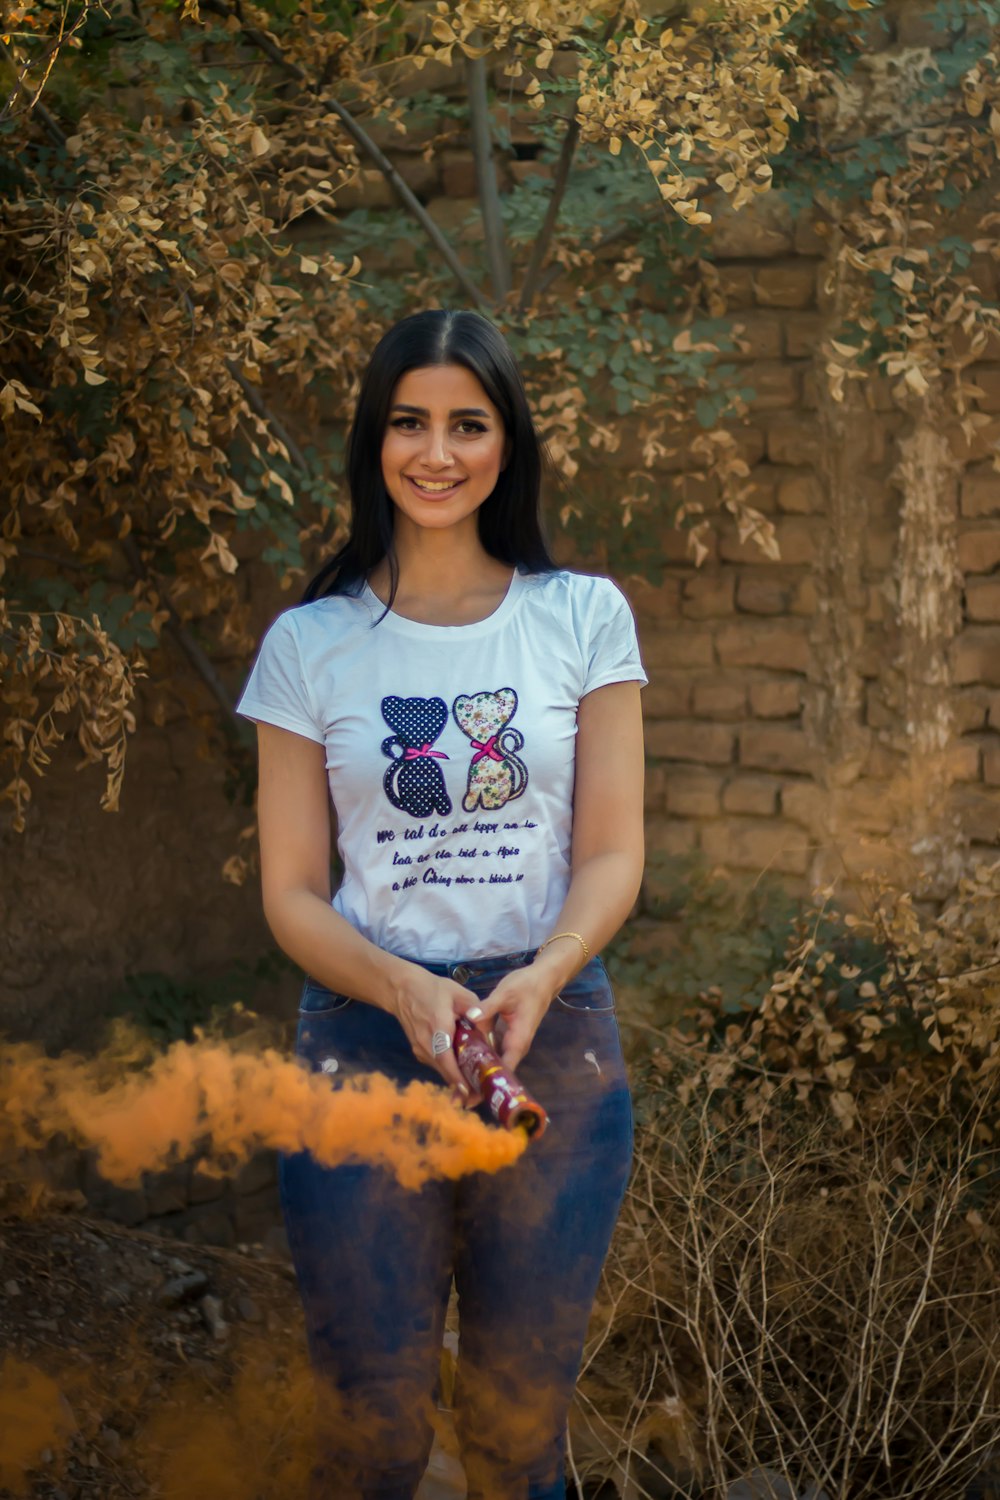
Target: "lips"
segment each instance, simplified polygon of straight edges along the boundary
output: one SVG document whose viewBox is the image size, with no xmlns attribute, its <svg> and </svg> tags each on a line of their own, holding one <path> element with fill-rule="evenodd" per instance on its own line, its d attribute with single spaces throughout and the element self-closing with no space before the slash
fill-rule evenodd
<svg viewBox="0 0 1000 1500">
<path fill-rule="evenodd" d="M 410 475 L 406 477 L 417 494 L 424 498 L 440 499 L 450 497 L 464 481 L 464 479 L 456 479 L 445 488 L 426 489 Z"/>
</svg>

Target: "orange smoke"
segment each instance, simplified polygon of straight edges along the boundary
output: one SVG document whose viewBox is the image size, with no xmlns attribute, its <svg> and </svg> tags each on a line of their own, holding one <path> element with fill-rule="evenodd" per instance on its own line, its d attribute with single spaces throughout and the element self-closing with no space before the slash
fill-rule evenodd
<svg viewBox="0 0 1000 1500">
<path fill-rule="evenodd" d="M 56 1381 L 39 1369 L 8 1352 L 0 1363 L 0 1428 L 4 1437 L 0 1450 L 0 1486 L 19 1492 L 27 1466 L 38 1462 L 38 1456 L 46 1448 L 59 1451 L 75 1427 L 71 1410 Z"/>
<path fill-rule="evenodd" d="M 87 1059 L 70 1053 L 51 1059 L 31 1044 L 9 1044 L 0 1055 L 0 1133 L 16 1148 L 38 1149 L 59 1132 L 97 1151 L 97 1170 L 120 1187 L 137 1185 L 144 1171 L 159 1172 L 198 1151 L 207 1158 L 201 1170 L 232 1171 L 257 1151 L 271 1147 L 288 1153 L 307 1148 L 323 1166 L 359 1159 L 389 1168 L 404 1187 L 418 1189 L 431 1178 L 455 1178 L 473 1171 L 495 1171 L 514 1162 L 525 1148 L 525 1134 L 494 1129 L 453 1105 L 443 1088 L 416 1081 L 402 1089 L 378 1073 L 346 1080 L 333 1089 L 327 1075 L 309 1072 L 301 1063 L 269 1047 L 255 1053 L 214 1042 L 176 1043 L 143 1071 L 109 1075 L 108 1058 Z"/>
</svg>

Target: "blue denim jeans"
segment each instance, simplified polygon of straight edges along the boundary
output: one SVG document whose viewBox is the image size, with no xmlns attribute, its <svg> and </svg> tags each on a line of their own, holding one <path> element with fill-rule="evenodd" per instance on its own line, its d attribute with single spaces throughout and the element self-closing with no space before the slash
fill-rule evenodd
<svg viewBox="0 0 1000 1500">
<path fill-rule="evenodd" d="M 565 1423 L 579 1368 L 590 1310 L 624 1193 L 632 1154 L 632 1112 L 611 988 L 602 959 L 593 958 L 553 1001 L 517 1074 L 550 1114 L 549 1127 L 512 1166 L 406 1191 L 387 1170 L 359 1162 L 324 1168 L 306 1151 L 279 1157 L 281 1201 L 304 1310 L 310 1357 L 317 1380 L 319 1456 L 309 1500 L 412 1500 L 427 1464 L 432 1441 L 444 1325 L 452 1278 L 457 1290 L 460 1332 L 453 1406 L 470 1500 L 564 1500 Z M 307 978 L 300 1003 L 296 1053 L 314 1072 L 336 1057 L 331 1088 L 353 1074 L 379 1071 L 403 1085 L 417 1079 L 440 1083 L 440 1075 L 416 1060 L 398 1020 L 372 1005 L 336 994 Z M 423 967 L 455 979 L 484 998 L 507 972 L 533 959 L 531 952 Z M 481 1105 L 480 1118 L 498 1128 Z"/>
</svg>

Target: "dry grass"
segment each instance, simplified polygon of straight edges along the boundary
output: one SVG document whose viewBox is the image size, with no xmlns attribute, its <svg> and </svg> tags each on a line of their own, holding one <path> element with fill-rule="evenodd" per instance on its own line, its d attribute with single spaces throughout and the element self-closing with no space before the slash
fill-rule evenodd
<svg viewBox="0 0 1000 1500">
<path fill-rule="evenodd" d="M 811 1482 L 834 1500 L 943 1500 L 964 1495 L 969 1481 L 983 1469 L 1000 1431 L 1000 1313 L 995 1256 L 1000 1210 L 976 1189 L 978 1112 L 957 1124 L 926 1115 L 918 1102 L 863 1120 L 848 1137 L 824 1117 L 748 1123 L 703 1097 L 697 1103 L 664 1110 L 642 1133 L 636 1172 L 606 1277 L 601 1320 L 588 1354 L 580 1405 L 590 1436 L 588 1472 L 616 1478 L 623 1493 L 724 1496 L 730 1483 L 759 1467 L 771 1469 L 800 1493 Z M 650 1483 L 649 1460 L 660 1470 L 658 1486 Z"/>
<path fill-rule="evenodd" d="M 604 1476 L 628 1500 L 671 1495 L 723 1500 L 733 1483 L 761 1469 L 770 1475 L 773 1496 L 835 1500 L 962 1500 L 1000 1458 L 1000 1300 L 998 1278 L 1000 1154 L 994 1141 L 1000 1096 L 1000 1000 L 994 995 L 1000 902 L 993 901 L 989 920 L 970 943 L 971 921 L 961 924 L 966 974 L 956 983 L 954 912 L 920 933 L 905 909 L 905 944 L 892 924 L 884 928 L 886 981 L 841 1012 L 836 984 L 816 983 L 816 963 L 789 963 L 763 1004 L 741 1020 L 703 1009 L 694 1028 L 666 1030 L 636 1079 L 636 1096 L 649 1106 L 637 1136 L 637 1161 L 589 1342 L 573 1434 L 574 1464 L 582 1482 Z M 949 979 L 934 971 L 935 946 L 948 942 Z M 965 893 L 965 917 L 998 878 L 993 869 L 981 892 Z M 837 970 L 828 952 L 817 957 L 822 976 Z M 876 1047 L 865 1016 L 881 1017 Z M 943 1042 L 925 1040 L 932 1024 Z"/>
</svg>

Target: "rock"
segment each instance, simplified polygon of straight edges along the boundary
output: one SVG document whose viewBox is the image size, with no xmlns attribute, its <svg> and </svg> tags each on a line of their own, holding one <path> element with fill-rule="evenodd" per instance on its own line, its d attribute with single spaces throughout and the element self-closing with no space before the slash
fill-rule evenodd
<svg viewBox="0 0 1000 1500">
<path fill-rule="evenodd" d="M 773 1470 L 757 1468 L 747 1477 L 737 1481 L 727 1489 L 725 1500 L 797 1500 L 796 1493 L 788 1482 Z"/>
<path fill-rule="evenodd" d="M 247 1322 L 256 1323 L 262 1320 L 261 1309 L 251 1296 L 242 1293 L 236 1300 L 236 1310 L 239 1316 Z"/>
<path fill-rule="evenodd" d="M 253 1194 L 276 1183 L 276 1155 L 274 1151 L 258 1152 L 247 1161 L 240 1169 L 235 1178 L 235 1189 L 238 1195 Z"/>
<path fill-rule="evenodd" d="M 207 1289 L 209 1282 L 207 1274 L 200 1270 L 189 1269 L 184 1273 L 173 1277 L 163 1284 L 155 1298 L 157 1304 L 164 1307 L 177 1306 L 198 1296 Z"/>
<path fill-rule="evenodd" d="M 725 1500 L 829 1500 L 827 1494 L 811 1481 L 801 1492 L 775 1471 L 770 1469 L 756 1468 L 748 1477 L 738 1480 L 727 1489 Z"/>
<path fill-rule="evenodd" d="M 20 1295 L 20 1288 L 18 1282 L 14 1279 L 9 1279 L 4 1284 L 3 1290 L 7 1296 L 14 1297 Z"/>
<path fill-rule="evenodd" d="M 187 1224 L 183 1232 L 184 1239 L 189 1243 L 230 1247 L 234 1245 L 236 1237 L 232 1220 L 227 1213 L 213 1209 L 206 1212 L 201 1212 Z"/>
<path fill-rule="evenodd" d="M 106 1452 L 115 1458 L 120 1457 L 122 1446 L 120 1434 L 113 1427 L 102 1426 L 98 1435 L 101 1443 Z"/>
<path fill-rule="evenodd" d="M 207 1294 L 199 1301 L 199 1308 L 205 1325 L 216 1341 L 223 1341 L 228 1336 L 228 1326 L 223 1315 L 221 1298 Z"/>
<path fill-rule="evenodd" d="M 105 1306 L 114 1307 L 123 1307 L 132 1299 L 133 1289 L 128 1283 L 118 1282 L 104 1288 L 101 1294 L 101 1301 Z"/>
</svg>

